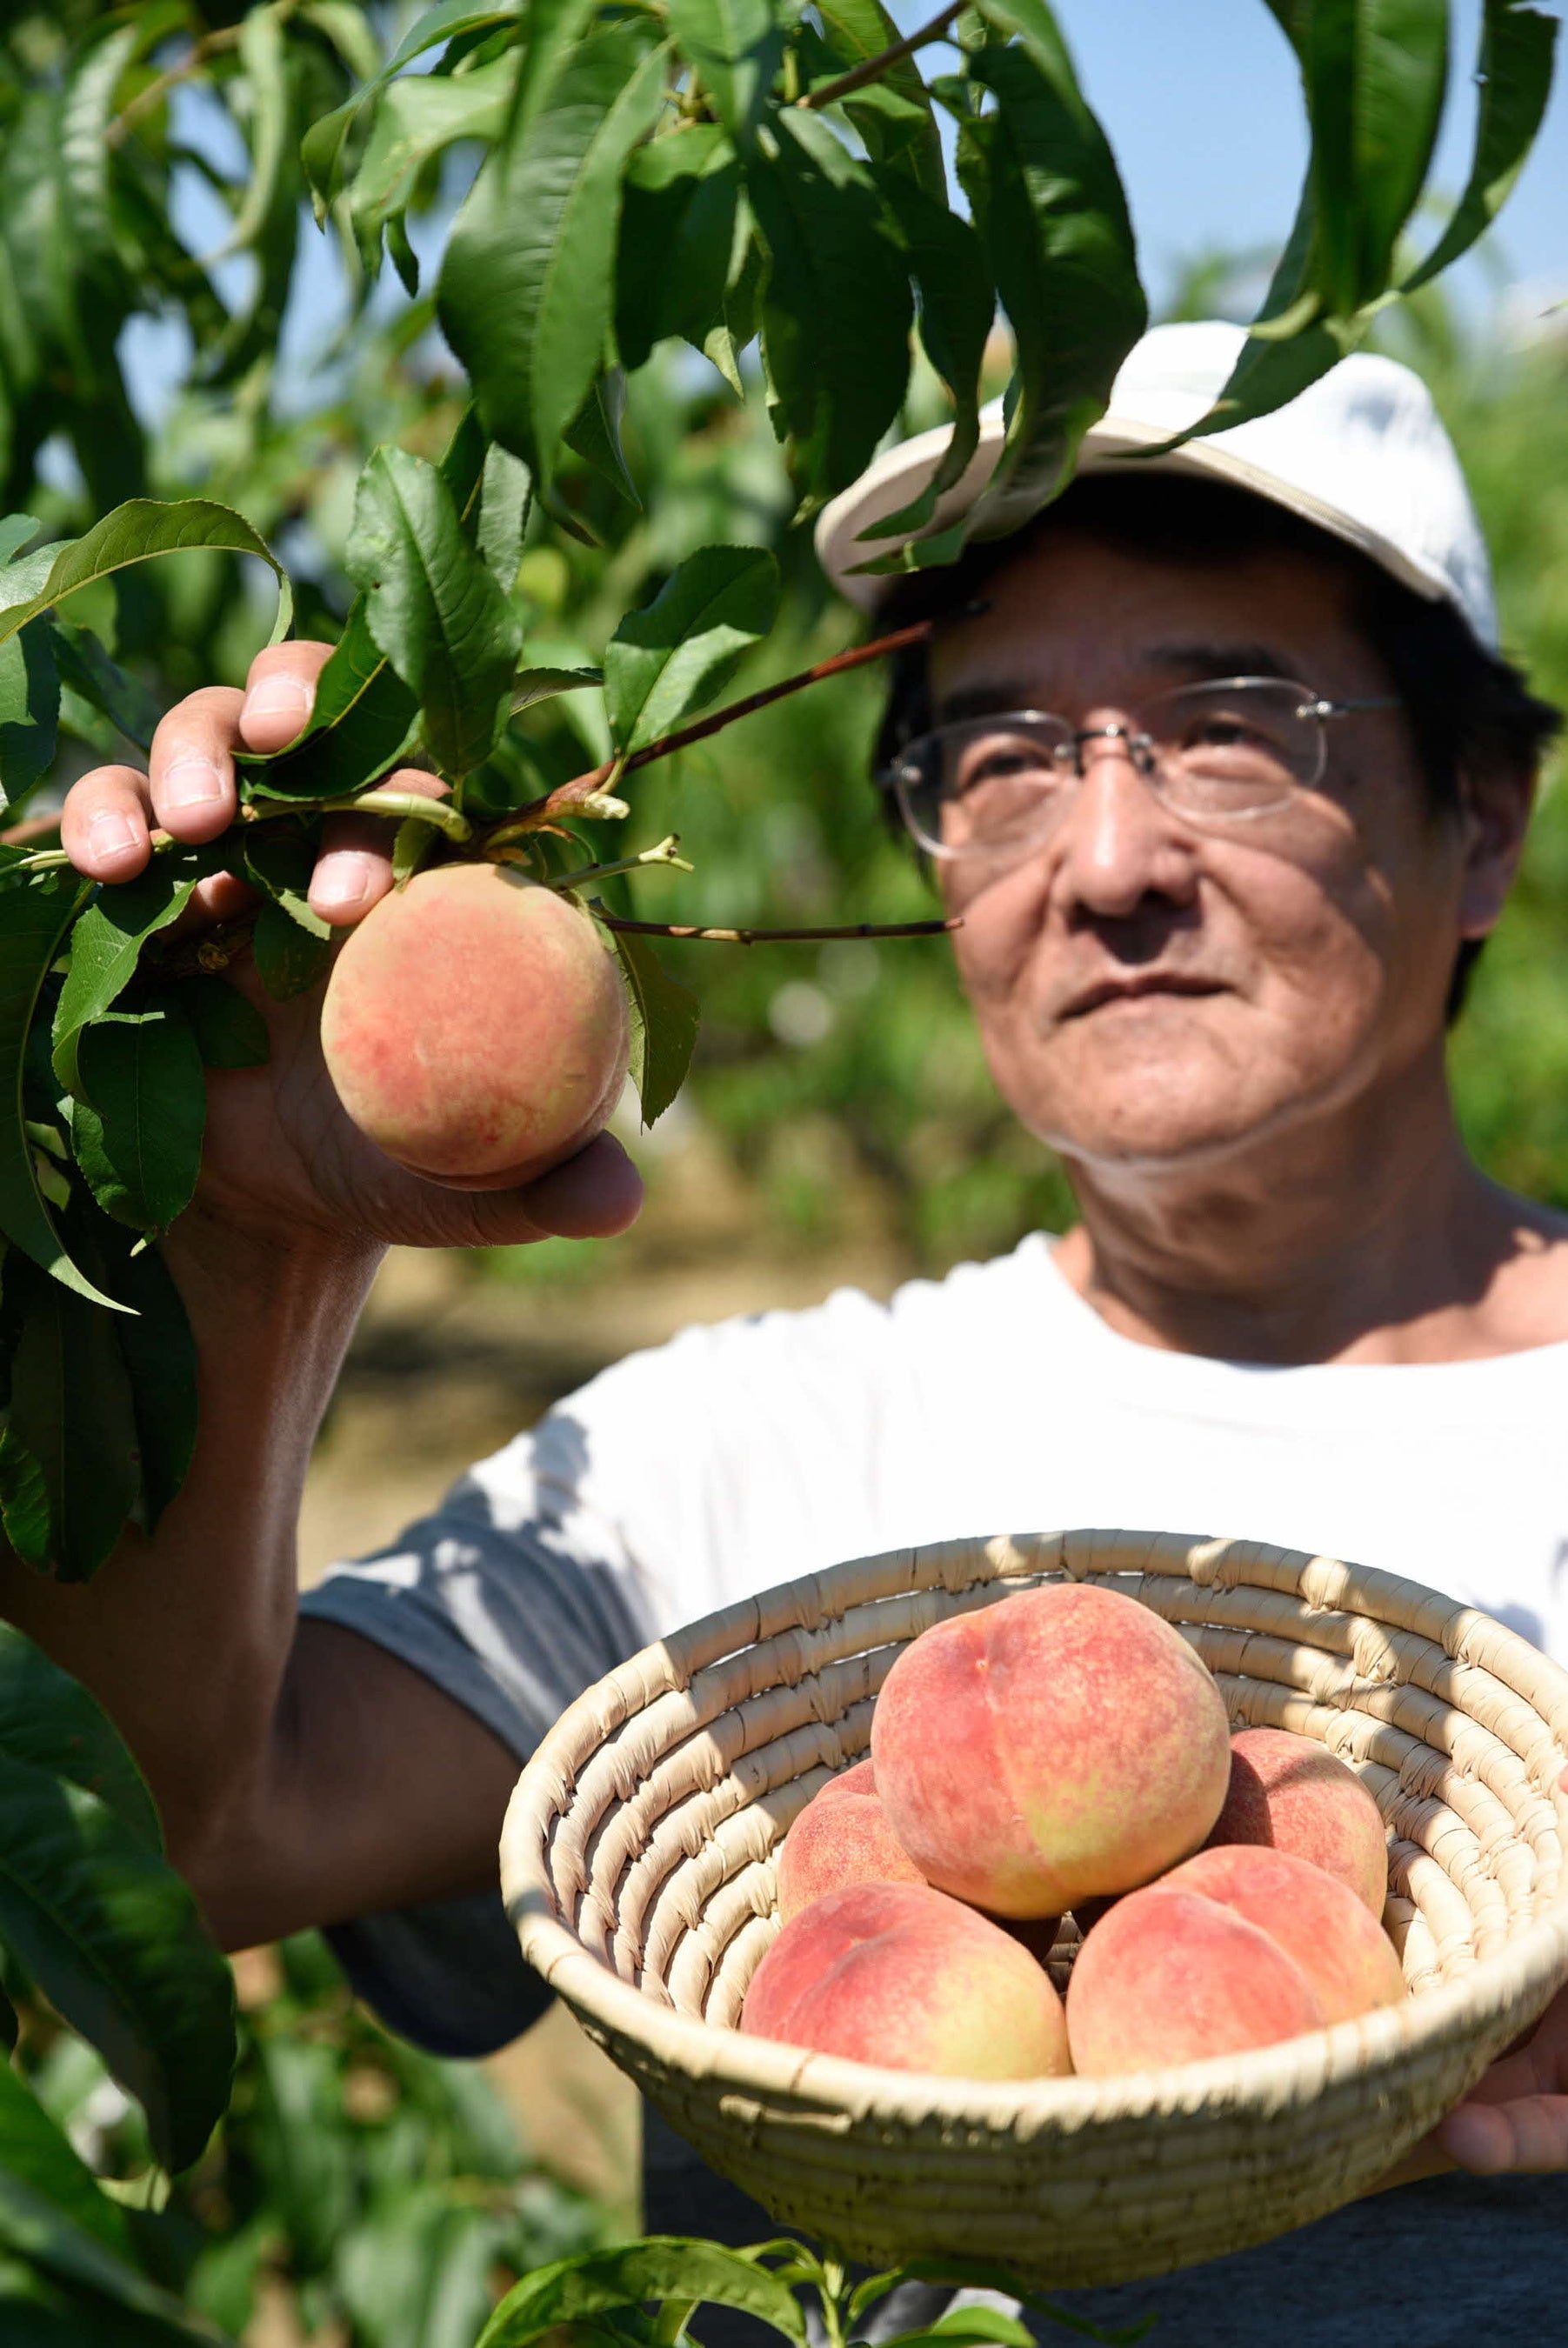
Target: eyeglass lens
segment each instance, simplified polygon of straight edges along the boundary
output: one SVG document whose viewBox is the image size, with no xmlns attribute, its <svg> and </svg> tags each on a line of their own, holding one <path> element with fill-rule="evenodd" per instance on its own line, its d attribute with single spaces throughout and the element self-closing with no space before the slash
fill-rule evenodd
<svg viewBox="0 0 1568 2348">
<path fill-rule="evenodd" d="M 1321 705 L 1305 687 L 1277 679 L 1240 679 L 1176 688 L 1127 712 L 1122 754 L 1131 756 L 1172 809 L 1201 822 L 1261 813 L 1285 803 L 1297 789 L 1320 780 L 1326 758 Z M 938 729 L 903 752 L 895 778 L 907 822 L 920 842 L 938 854 L 994 853 L 1047 835 L 1077 789 L 1079 771 L 1102 754 L 1097 728 L 1079 735 L 1065 719 L 1030 711 L 967 721 Z"/>
</svg>

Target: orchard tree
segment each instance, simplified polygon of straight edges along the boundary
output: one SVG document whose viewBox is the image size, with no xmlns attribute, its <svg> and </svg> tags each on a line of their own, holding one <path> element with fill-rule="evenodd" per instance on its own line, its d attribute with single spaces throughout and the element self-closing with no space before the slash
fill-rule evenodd
<svg viewBox="0 0 1568 2348">
<path fill-rule="evenodd" d="M 952 425 L 946 457 L 923 494 L 867 537 L 868 572 L 952 561 L 969 537 L 1004 534 L 1060 490 L 1147 312 L 1118 170 L 1045 0 L 975 0 L 903 36 L 878 0 L 444 0 L 392 40 L 380 10 L 341 0 L 26 5 L 0 27 L 0 753 L 8 834 L 0 850 L 0 1351 L 8 1416 L 0 1447 L 0 1524 L 29 1568 L 77 1581 L 105 1568 L 127 1523 L 150 1529 L 181 1482 L 196 1432 L 191 1343 L 158 1241 L 193 1196 L 210 1071 L 257 1065 L 267 1047 L 255 987 L 278 999 L 325 988 L 335 947 L 304 893 L 323 820 L 351 809 L 392 824 L 400 884 L 455 864 L 500 864 L 564 901 L 617 957 L 645 1119 L 669 1106 L 691 1056 L 696 1007 L 652 941 L 745 942 L 747 921 L 646 919 L 624 887 L 634 871 L 678 891 L 674 837 L 634 843 L 641 774 L 760 705 L 876 659 L 894 639 L 848 649 L 714 708 L 808 561 L 806 523 L 923 404 Z M 229 1976 L 162 1851 L 158 1818 L 128 1753 L 83 1692 L 16 1633 L 0 1638 L 0 1942 L 145 2111 L 152 2164 L 188 2168 L 225 2106 L 234 2048 Z M 1305 387 L 1475 243 L 1505 201 L 1545 109 L 1555 22 L 1517 0 L 1484 0 L 1472 167 L 1439 227 L 1411 251 L 1451 71 L 1448 0 L 1268 0 L 1298 63 L 1312 145 L 1298 211 L 1240 362 L 1200 434 L 1269 411 Z M 232 664 L 254 627 L 262 579 L 276 621 L 334 640 L 308 726 L 280 756 L 245 762 L 238 821 L 201 850 L 159 839 L 147 873 L 119 888 L 85 884 L 29 806 L 87 757 L 136 756 L 170 689 Z M 13 2069 L 0 2076 L 0 2298 L 106 2341 L 213 2337 L 146 2268 L 132 2229 Z M 346 612 L 307 529 L 323 483 L 289 402 L 278 341 L 306 241 L 333 238 L 353 300 L 344 346 L 419 358 L 438 324 L 468 386 L 449 433 L 416 364 L 390 388 L 339 540 Z M 803 2338 L 799 2288 L 844 2319 L 842 2279 L 797 2252 L 772 2260 L 652 2245 L 635 2270 L 577 2265 L 518 2287 L 486 2338 L 519 2343 L 569 2316 L 716 2297 Z M 630 612 L 612 559 L 634 515 L 656 532 L 722 403 L 766 414 L 777 553 L 750 542 L 689 546 Z M 182 334 L 204 423 L 177 467 L 197 494 L 173 495 L 122 368 L 129 326 Z M 962 525 L 933 534 L 935 502 L 973 458 L 998 323 L 1009 350 L 1006 438 L 987 489 Z M 604 543 L 599 654 L 559 641 L 541 578 Z M 222 872 L 247 885 L 250 910 L 196 939 L 176 926 L 200 880 Z M 176 223 L 198 175 L 227 225 L 205 256 Z M 668 387 L 677 347 L 702 384 L 689 434 Z M 841 936 L 936 929 L 939 922 L 857 922 L 848 906 Z M 386 787 L 410 763 L 439 779 L 431 797 Z"/>
</svg>

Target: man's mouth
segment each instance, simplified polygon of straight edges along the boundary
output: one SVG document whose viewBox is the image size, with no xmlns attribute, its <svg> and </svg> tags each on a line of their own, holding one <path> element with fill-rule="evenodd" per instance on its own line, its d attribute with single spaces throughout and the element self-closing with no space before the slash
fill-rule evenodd
<svg viewBox="0 0 1568 2348">
<path fill-rule="evenodd" d="M 1226 991 L 1222 983 L 1180 973 L 1155 970 L 1132 973 L 1098 982 L 1068 998 L 1058 1015 L 1063 1021 L 1079 1017 L 1106 1005 L 1161 995 L 1208 996 Z"/>
</svg>

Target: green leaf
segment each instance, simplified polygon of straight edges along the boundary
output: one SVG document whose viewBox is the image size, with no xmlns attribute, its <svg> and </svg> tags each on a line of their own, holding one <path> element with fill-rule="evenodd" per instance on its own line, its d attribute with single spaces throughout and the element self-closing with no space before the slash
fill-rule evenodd
<svg viewBox="0 0 1568 2348">
<path fill-rule="evenodd" d="M 442 773 L 459 778 L 481 763 L 493 746 L 521 644 L 521 622 L 491 571 L 464 532 L 451 492 L 436 467 L 397 448 L 377 448 L 361 474 L 346 565 L 365 597 L 367 623 L 377 645 L 420 705 L 424 737 Z"/>
<path fill-rule="evenodd" d="M 18 808 L 48 772 L 56 754 L 60 694 L 51 626 L 40 619 L 0 644 L 0 807 Z"/>
<path fill-rule="evenodd" d="M 203 1064 L 209 1068 L 242 1069 L 265 1066 L 270 1056 L 268 1032 L 263 1016 L 232 983 L 215 973 L 199 973 L 180 981 L 179 1000 L 197 1041 Z"/>
<path fill-rule="evenodd" d="M 48 1770 L 103 1801 L 131 1834 L 158 1854 L 163 1851 L 162 1828 L 150 1795 L 131 1754 L 108 1718 L 85 1688 L 19 1630 L 0 1624 L 0 1755 Z"/>
<path fill-rule="evenodd" d="M 629 1071 L 639 1096 L 644 1127 L 651 1127 L 675 1099 L 689 1069 L 698 1025 L 699 1007 L 696 994 L 667 973 L 647 940 L 639 933 L 618 930 L 609 933 L 627 983 L 632 1014 L 632 1048 Z"/>
<path fill-rule="evenodd" d="M 1213 407 L 1191 427 L 1139 455 L 1145 458 L 1165 454 L 1187 441 L 1274 411 L 1317 380 L 1363 339 L 1371 324 L 1370 313 L 1348 323 L 1317 317 L 1317 298 L 1306 291 L 1314 250 L 1315 208 L 1310 188 L 1303 195 L 1295 223 L 1253 326 Z"/>
<path fill-rule="evenodd" d="M 24 550 L 37 532 L 41 525 L 35 517 L 26 514 L 12 514 L 0 519 L 0 564 L 8 563 Z"/>
<path fill-rule="evenodd" d="M 744 399 L 747 391 L 739 368 L 739 357 L 758 334 L 761 294 L 766 268 L 759 243 L 752 230 L 751 207 L 743 200 L 737 219 L 737 237 L 740 249 L 739 263 L 733 268 L 724 304 L 722 322 L 702 339 L 702 350 L 738 399 Z"/>
<path fill-rule="evenodd" d="M 122 504 L 64 550 L 46 548 L 0 572 L 0 643 L 69 595 L 131 566 L 162 555 L 201 549 L 215 549 L 253 555 L 267 564 L 279 581 L 281 633 L 292 602 L 286 575 L 266 544 L 243 518 L 227 507 L 209 499 L 190 499 L 168 502 L 138 498 Z"/>
<path fill-rule="evenodd" d="M 183 1211 L 193 1195 L 200 1170 L 205 1117 L 205 1080 L 201 1049 L 176 997 L 167 991 L 154 1004 L 133 1014 L 116 1014 L 89 1025 L 79 1039 L 78 1067 L 85 1092 L 77 1103 L 71 1126 L 74 1154 L 99 1207 L 115 1220 L 139 1231 L 162 1231 Z"/>
<path fill-rule="evenodd" d="M 152 736 L 162 713 L 157 699 L 135 678 L 125 672 L 110 657 L 92 630 L 58 619 L 52 623 L 56 662 L 62 683 L 70 687 L 143 752 L 150 750 Z"/>
<path fill-rule="evenodd" d="M 214 261 L 252 247 L 273 208 L 289 145 L 292 108 L 288 58 L 284 32 L 284 11 L 276 0 L 247 9 L 240 24 L 239 54 L 248 88 L 250 143 L 249 167 L 236 219 L 217 252 L 208 257 Z"/>
<path fill-rule="evenodd" d="M 755 548 L 714 546 L 701 548 L 676 569 L 651 604 L 624 618 L 604 652 L 605 700 L 616 749 L 628 755 L 668 733 L 722 688 L 749 648 L 768 633 L 776 617 L 779 590 L 778 569 L 770 554 Z"/>
<path fill-rule="evenodd" d="M 794 441 L 794 457 L 810 499 L 820 502 L 858 477 L 901 407 L 908 380 L 913 306 L 906 265 L 866 167 L 851 156 L 826 123 L 809 112 L 784 110 L 774 118 L 776 153 L 758 152 L 748 165 L 748 191 L 769 254 L 762 315 L 767 362 L 780 423 Z"/>
<path fill-rule="evenodd" d="M 91 891 L 77 874 L 52 871 L 38 876 L 6 878 L 0 886 L 0 1094 L 10 1102 L 8 1113 L 0 1118 L 0 1231 L 56 1280 L 98 1303 L 110 1303 L 70 1261 L 39 1188 L 34 1151 L 24 1129 L 23 1084 L 26 1046 L 43 984 L 75 916 Z"/>
<path fill-rule="evenodd" d="M 381 96 L 362 159 L 346 191 L 346 206 L 365 264 L 372 273 L 378 263 L 383 229 L 408 203 L 428 164 L 449 146 L 460 139 L 475 139 L 491 146 L 501 137 L 512 98 L 519 62 L 515 52 L 457 77 L 442 75 L 415 75 L 394 82 Z"/>
<path fill-rule="evenodd" d="M 0 2245 L 11 2258 L 65 2289 L 67 2331 L 46 2317 L 47 2327 L 35 2333 L 18 2312 L 11 2277 L 0 2281 L 0 2300 L 8 2311 L 0 2319 L 0 2333 L 17 2348 L 75 2338 L 101 2348 L 191 2348 L 195 2342 L 220 2348 L 217 2334 L 188 2315 L 174 2297 L 139 2269 L 129 2228 L 117 2205 L 100 2187 L 15 2071 L 0 2065 Z M 45 2290 L 43 2302 L 58 2306 L 60 2293 Z"/>
<path fill-rule="evenodd" d="M 115 1332 L 130 1379 L 140 1468 L 140 1514 L 144 1530 L 154 1531 L 163 1509 L 180 1492 L 193 1455 L 198 1422 L 197 1366 L 194 1342 L 182 1300 L 156 1246 L 134 1251 L 126 1243 L 113 1267 L 114 1286 L 132 1310 L 116 1319 Z M 121 1236 L 115 1229 L 101 1227 L 105 1250 L 112 1253 Z M 182 997 L 194 983 L 183 982 Z"/>
<path fill-rule="evenodd" d="M 196 2159 L 225 2106 L 233 2058 L 232 1986 L 228 1968 L 203 1931 L 191 1890 L 169 1865 L 132 1838 L 101 1801 L 40 1767 L 0 1757 L 0 1798 L 5 1804 L 6 1833 L 0 1849 L 0 1930 L 65 2020 L 93 2043 L 119 2083 L 143 2105 L 158 2157 L 173 2170 Z"/>
<path fill-rule="evenodd" d="M 521 669 L 514 677 L 511 710 L 514 716 L 541 702 L 562 694 L 603 685 L 603 672 L 598 668 L 542 665 Z"/>
<path fill-rule="evenodd" d="M 531 504 L 532 484 L 527 467 L 507 450 L 493 443 L 485 451 L 476 541 L 480 553 L 503 592 L 510 593 L 516 578 Z"/>
<path fill-rule="evenodd" d="M 325 976 L 333 957 L 333 943 L 317 938 L 298 923 L 280 903 L 270 898 L 259 910 L 253 936 L 253 951 L 257 973 L 269 996 L 284 1002 L 308 991 Z"/>
<path fill-rule="evenodd" d="M 109 1010 L 134 975 L 145 943 L 171 924 L 185 909 L 210 858 L 190 851 L 154 856 L 141 874 L 124 883 L 99 886 L 93 902 L 83 911 L 71 934 L 68 968 L 55 1014 L 53 1067 L 62 1089 L 76 1096 L 82 1091 L 77 1054 L 82 1029 Z M 0 899 L 0 924 L 8 908 Z"/>
<path fill-rule="evenodd" d="M 1017 354 L 1016 396 L 998 467 L 971 520 L 972 536 L 1004 536 L 1049 501 L 1069 479 L 1081 436 L 1104 410 L 1118 367 L 1148 321 L 1126 202 L 1109 148 L 1082 94 L 1043 0 L 982 0 L 986 18 L 1024 35 L 1022 48 L 983 47 L 968 59 L 970 76 L 995 98 L 994 111 L 967 114 L 961 122 L 957 164 L 1002 302 L 1014 330 Z"/>
<path fill-rule="evenodd" d="M 840 102 L 864 140 L 872 161 L 913 180 L 934 201 L 946 208 L 947 188 L 940 135 L 929 96 L 915 57 L 910 55 L 885 70 L 880 79 Z M 902 37 L 901 29 L 878 0 L 817 0 L 816 12 L 842 70 L 851 69 L 894 46 Z"/>
<path fill-rule="evenodd" d="M 25 2179 L 33 2199 L 55 2219 L 65 2219 L 72 2231 L 89 2236 L 103 2251 L 128 2261 L 135 2256 L 129 2229 L 119 2206 L 103 2192 L 62 2131 L 44 2110 L 23 2079 L 9 2065 L 0 2064 L 0 2238 L 15 2249 L 29 2247 L 12 2234 L 6 2188 Z"/>
<path fill-rule="evenodd" d="M 339 642 L 320 674 L 308 728 L 292 747 L 273 759 L 239 758 L 245 798 L 327 798 L 356 794 L 387 772 L 409 748 L 418 728 L 418 704 L 378 646 L 371 632 L 364 596 L 356 599 Z M 464 413 L 440 465 L 440 473 L 465 520 L 480 494 L 487 453 L 486 438 L 471 407 Z"/>
<path fill-rule="evenodd" d="M 308 892 L 315 858 L 315 843 L 296 821 L 273 822 L 253 832 L 246 844 L 244 863 L 247 876 L 303 930 L 318 941 L 328 941 L 335 935 L 331 925 L 309 905 Z"/>
<path fill-rule="evenodd" d="M 65 1581 L 87 1581 L 114 1550 L 137 1497 L 137 1442 L 130 1387 L 110 1316 L 15 1254 L 5 1261 L 5 1319 L 20 1323 L 10 1361 L 9 1416 L 0 1445 L 0 1516 L 11 1545 L 26 1562 Z"/>
<path fill-rule="evenodd" d="M 550 2328 L 670 2299 L 698 2301 L 753 2316 L 803 2348 L 809 2340 L 804 2311 L 792 2291 L 770 2273 L 735 2252 L 706 2240 L 655 2236 L 618 2248 L 592 2251 L 546 2266 L 524 2277 L 500 2302 L 480 2338 L 477 2348 L 524 2348 Z"/>
<path fill-rule="evenodd" d="M 1468 250 L 1488 228 L 1511 193 L 1542 123 L 1552 88 L 1558 20 L 1515 0 L 1485 0 L 1477 76 L 1480 88 L 1472 161 L 1467 184 L 1444 232 L 1424 262 L 1401 283 L 1406 294 L 1432 280 Z"/>
<path fill-rule="evenodd" d="M 343 188 L 351 136 L 360 117 L 412 59 L 440 43 L 477 30 L 499 27 L 516 21 L 521 11 L 516 0 L 475 8 L 465 0 L 445 0 L 418 17 L 385 67 L 344 105 L 314 124 L 302 142 L 301 157 L 315 196 L 318 221 Z"/>
<path fill-rule="evenodd" d="M 626 166 L 616 266 L 615 339 L 623 365 L 631 371 L 643 366 L 658 342 L 679 335 L 698 347 L 721 321 L 732 265 L 740 180 L 733 144 L 717 124 L 691 124 L 676 134 L 655 139 L 634 150 Z"/>
<path fill-rule="evenodd" d="M 617 24 L 581 38 L 549 73 L 535 63 L 532 36 L 508 135 L 487 163 L 452 227 L 437 297 L 442 327 L 469 375 L 487 432 L 529 464 L 542 489 L 551 486 L 562 440 L 600 371 L 611 327 L 614 255 L 624 163 L 659 113 L 666 52 L 646 50 L 640 28 Z M 577 0 L 554 0 L 558 10 L 574 8 Z"/>
<path fill-rule="evenodd" d="M 1424 185 L 1442 111 L 1448 72 L 1448 9 L 1429 0 L 1312 0 L 1312 5 L 1292 10 L 1286 27 L 1300 65 L 1313 143 L 1307 173 L 1314 211 L 1314 248 L 1308 283 L 1331 315 L 1347 318 L 1387 289 L 1398 240 Z"/>
<path fill-rule="evenodd" d="M 890 168 L 876 167 L 875 179 L 905 241 L 919 294 L 921 339 L 932 364 L 946 386 L 954 406 L 954 433 L 940 465 L 920 497 L 861 533 L 863 539 L 881 539 L 922 530 L 932 519 L 941 494 L 961 478 L 978 445 L 982 366 L 995 310 L 995 296 L 984 249 L 973 227 L 941 203 L 932 201 L 920 186 Z"/>
<path fill-rule="evenodd" d="M 565 442 L 594 472 L 638 511 L 642 503 L 626 463 L 621 437 L 626 397 L 624 372 L 617 366 L 601 375 L 565 436 Z"/>
<path fill-rule="evenodd" d="M 769 0 L 669 0 L 668 21 L 676 43 L 696 71 L 722 123 L 742 152 L 753 149 L 765 114 L 768 95 L 783 57 L 784 32 Z"/>
<path fill-rule="evenodd" d="M 394 837 L 391 863 L 394 886 L 401 889 L 420 868 L 435 843 L 437 836 L 435 828 L 415 818 L 407 818 L 397 826 Z"/>
</svg>

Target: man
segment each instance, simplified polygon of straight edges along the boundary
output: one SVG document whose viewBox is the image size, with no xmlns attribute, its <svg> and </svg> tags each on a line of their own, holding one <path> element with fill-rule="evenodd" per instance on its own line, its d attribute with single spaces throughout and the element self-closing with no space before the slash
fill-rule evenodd
<svg viewBox="0 0 1568 2348">
<path fill-rule="evenodd" d="M 215 1078 L 201 1192 L 168 1242 L 199 1335 L 204 1416 L 191 1480 L 150 1541 L 134 1536 L 88 1591 L 6 1577 L 6 1609 L 96 1689 L 137 1749 L 214 1928 L 231 1947 L 319 1921 L 388 2022 L 454 2054 L 500 2044 L 541 2010 L 494 1892 L 496 1832 L 519 1761 L 576 1690 L 645 1640 L 749 1590 L 843 1557 L 991 1528 L 1107 1522 L 1255 1535 L 1392 1567 L 1504 1614 L 1568 1661 L 1568 1498 L 1553 1468 L 1568 1367 L 1568 1223 L 1484 1181 L 1460 1145 L 1443 1076 L 1444 1019 L 1467 960 L 1496 921 L 1522 848 L 1538 750 L 1555 721 L 1496 655 L 1484 553 L 1452 453 L 1416 379 L 1382 360 L 1353 358 L 1282 414 L 1141 469 L 1117 458 L 1203 412 L 1229 369 L 1238 334 L 1209 326 L 1159 329 L 1133 354 L 1068 498 L 1016 537 L 898 592 L 940 614 L 927 661 L 900 676 L 888 727 L 888 788 L 955 912 L 957 961 L 1001 1091 L 1069 1169 L 1083 1218 L 1068 1236 L 876 1303 L 843 1292 L 817 1311 L 697 1331 L 610 1371 L 474 1473 L 393 1548 L 296 1602 L 292 1536 L 308 1449 L 380 1248 L 619 1230 L 635 1210 L 635 1177 L 611 1140 L 516 1195 L 449 1193 L 394 1169 L 345 1123 L 320 1066 L 314 1001 L 270 1004 L 271 1066 Z M 1073 2304 L 1116 2319 L 1154 2306 L 1170 2348 L 1271 2337 L 1284 2303 L 1303 2348 L 1360 2341 L 1381 2319 L 1414 2347 L 1509 2336 L 1557 2312 L 1567 2186 L 1514 2172 L 1568 2168 L 1568 2006 L 1561 2005 L 1431 2147 L 1427 2164 L 1476 2172 L 1411 2184 L 1234 2261 Z M 279 748 L 303 723 L 322 649 L 285 644 L 259 656 L 247 691 L 192 695 L 160 727 L 150 775 L 100 768 L 70 793 L 62 837 L 82 870 L 116 880 L 141 869 L 150 819 L 195 841 L 230 819 L 233 747 Z M 767 2223 L 650 2126 L 648 2225 L 755 2238 Z M 827 512 L 819 539 L 830 571 L 864 602 L 860 532 L 913 490 L 934 451 L 914 443 Z M 346 926 L 389 885 L 385 837 L 366 822 L 336 825 L 312 886 L 317 909 Z"/>
</svg>

